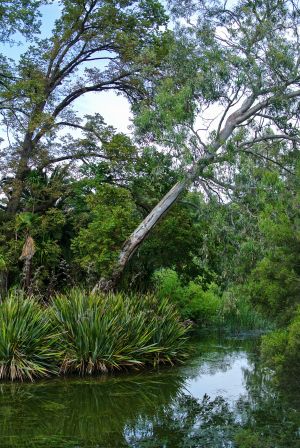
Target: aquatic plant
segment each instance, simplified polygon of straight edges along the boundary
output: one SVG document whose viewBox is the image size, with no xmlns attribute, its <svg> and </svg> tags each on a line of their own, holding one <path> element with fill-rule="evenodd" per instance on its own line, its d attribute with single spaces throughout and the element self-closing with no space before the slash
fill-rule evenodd
<svg viewBox="0 0 300 448">
<path fill-rule="evenodd" d="M 223 294 L 219 311 L 218 322 L 220 327 L 226 328 L 232 332 L 236 332 L 248 330 L 264 330 L 274 328 L 273 324 L 251 305 L 248 299 L 240 288 L 236 287 L 232 287 L 223 293 Z"/>
<path fill-rule="evenodd" d="M 180 322 L 177 313 L 167 301 L 158 302 L 153 296 L 138 296 L 134 295 L 125 297 L 121 294 L 100 295 L 92 295 L 80 290 L 73 290 L 67 295 L 57 296 L 53 301 L 51 314 L 54 324 L 61 328 L 60 345 L 65 354 L 61 365 L 61 373 L 76 372 L 83 374 L 89 374 L 127 367 L 140 367 L 146 364 L 154 365 L 163 362 L 170 363 L 182 359 L 186 353 L 185 340 L 185 329 Z"/>
<path fill-rule="evenodd" d="M 57 343 L 58 337 L 53 326 L 47 315 L 47 311 L 42 308 L 32 297 L 25 298 L 21 293 L 11 292 L 0 305 L 0 378 L 12 380 L 33 380 L 34 378 L 47 376 L 51 374 L 57 373 L 57 363 L 59 356 L 59 352 Z"/>
</svg>

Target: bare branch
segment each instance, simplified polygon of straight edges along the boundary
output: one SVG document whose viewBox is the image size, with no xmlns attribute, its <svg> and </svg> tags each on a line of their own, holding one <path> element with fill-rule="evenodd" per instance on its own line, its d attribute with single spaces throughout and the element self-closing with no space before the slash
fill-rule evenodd
<svg viewBox="0 0 300 448">
<path fill-rule="evenodd" d="M 239 146 L 248 146 L 257 143 L 265 141 L 274 140 L 287 140 L 292 141 L 298 143 L 300 143 L 300 138 L 293 136 L 289 136 L 285 134 L 281 134 L 279 135 L 272 135 L 264 136 L 257 138 L 255 138 L 252 140 L 247 141 L 240 144 Z"/>
<path fill-rule="evenodd" d="M 68 160 L 79 160 L 85 158 L 99 158 L 107 160 L 109 160 L 109 157 L 102 154 L 92 152 L 88 153 L 84 152 L 80 152 L 78 153 L 77 153 L 66 155 L 60 157 L 49 159 L 39 165 L 39 169 L 42 169 L 52 164 L 57 163 Z"/>
</svg>

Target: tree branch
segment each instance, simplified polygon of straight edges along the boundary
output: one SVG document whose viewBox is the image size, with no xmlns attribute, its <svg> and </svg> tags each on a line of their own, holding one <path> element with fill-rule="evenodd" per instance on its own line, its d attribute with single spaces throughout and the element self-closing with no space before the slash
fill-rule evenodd
<svg viewBox="0 0 300 448">
<path fill-rule="evenodd" d="M 287 140 L 292 141 L 298 143 L 300 143 L 300 138 L 293 136 L 289 136 L 285 134 L 280 134 L 282 135 L 272 135 L 264 136 L 257 138 L 255 138 L 252 140 L 247 141 L 240 144 L 239 146 L 247 146 L 257 143 L 270 140 Z"/>
<path fill-rule="evenodd" d="M 46 161 L 39 165 L 39 169 L 42 169 L 52 164 L 57 163 L 68 160 L 78 160 L 84 158 L 92 158 L 90 157 L 101 158 L 107 160 L 110 158 L 102 154 L 96 153 L 89 153 L 81 152 L 83 153 L 78 153 L 66 155 L 60 157 L 49 159 Z"/>
<path fill-rule="evenodd" d="M 281 169 L 294 176 L 296 174 L 290 170 L 283 165 L 279 162 L 269 157 L 255 152 L 250 150 L 241 150 L 242 153 L 248 154 L 252 156 L 257 157 L 270 162 L 280 167 Z"/>
</svg>

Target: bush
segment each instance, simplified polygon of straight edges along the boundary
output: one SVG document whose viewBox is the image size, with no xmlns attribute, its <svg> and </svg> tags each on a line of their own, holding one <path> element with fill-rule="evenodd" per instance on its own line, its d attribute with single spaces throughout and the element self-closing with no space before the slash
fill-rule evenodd
<svg viewBox="0 0 300 448">
<path fill-rule="evenodd" d="M 192 281 L 191 280 L 185 289 L 185 298 L 184 311 L 186 315 L 186 318 L 190 318 L 200 323 L 208 325 L 213 325 L 217 323 L 217 318 L 220 306 L 220 299 L 218 287 L 212 282 L 208 287 L 206 291 L 198 284 Z"/>
<path fill-rule="evenodd" d="M 289 357 L 298 368 L 300 367 L 300 308 L 299 306 L 292 321 L 288 328 L 288 338 L 287 351 L 289 355 Z"/>
<path fill-rule="evenodd" d="M 261 347 L 262 359 L 267 366 L 275 370 L 277 374 L 280 374 L 286 372 L 298 374 L 300 370 L 300 307 L 298 307 L 296 311 L 293 319 L 287 329 L 282 329 L 272 333 L 263 337 Z"/>
<path fill-rule="evenodd" d="M 180 314 L 183 319 L 189 319 L 205 325 L 212 325 L 216 323 L 220 304 L 220 296 L 218 288 L 213 282 L 205 289 L 199 284 L 194 281 L 190 281 L 187 286 L 183 286 L 176 272 L 170 269 L 163 269 L 154 273 L 154 279 L 156 287 L 156 294 L 160 299 L 167 298 L 175 304 Z"/>
<path fill-rule="evenodd" d="M 184 335 L 186 331 L 180 322 L 177 314 L 167 300 L 159 302 L 152 296 L 137 296 L 125 297 L 120 294 L 112 295 L 90 295 L 78 290 L 73 290 L 66 296 L 59 296 L 54 299 L 52 309 L 52 319 L 62 330 L 60 344 L 64 354 L 64 359 L 61 366 L 61 372 L 77 372 L 83 374 L 88 374 L 126 367 L 139 367 L 146 364 L 155 365 L 162 362 L 173 362 L 181 359 L 186 355 L 185 339 Z"/>
<path fill-rule="evenodd" d="M 50 321 L 47 317 L 47 312 L 32 298 L 24 298 L 21 294 L 11 293 L 0 305 L 0 379 L 20 380 L 31 379 L 47 376 L 51 374 L 57 373 L 57 363 L 59 356 L 57 345 L 58 338 Z"/>
<path fill-rule="evenodd" d="M 263 362 L 269 367 L 273 369 L 277 370 L 277 372 L 281 371 L 283 367 L 285 359 L 285 353 L 288 340 L 288 332 L 285 330 L 278 330 L 262 337 L 261 350 L 261 354 Z"/>
<path fill-rule="evenodd" d="M 202 325 L 220 327 L 233 331 L 263 329 L 271 328 L 271 323 L 260 314 L 250 303 L 245 293 L 241 287 L 233 287 L 221 294 L 220 289 L 215 283 L 206 284 L 204 288 L 201 284 L 201 278 L 198 278 L 199 283 L 196 281 L 190 281 L 187 285 L 183 285 L 176 271 L 169 269 L 163 269 L 154 273 L 154 280 L 156 288 L 156 294 L 160 300 L 167 298 L 175 304 L 180 314 L 183 319 L 190 319 Z"/>
</svg>

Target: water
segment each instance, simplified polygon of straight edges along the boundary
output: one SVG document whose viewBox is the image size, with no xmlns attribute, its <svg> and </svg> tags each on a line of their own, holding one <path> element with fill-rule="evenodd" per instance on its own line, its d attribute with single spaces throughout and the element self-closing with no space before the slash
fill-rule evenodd
<svg viewBox="0 0 300 448">
<path fill-rule="evenodd" d="M 270 374 L 261 368 L 256 352 L 257 340 L 250 338 L 238 339 L 209 336 L 195 341 L 195 354 L 186 365 L 152 372 L 140 372 L 89 379 L 54 379 L 33 384 L 0 384 L 0 448 L 18 447 L 27 448 L 98 448 L 102 447 L 161 448 L 296 448 L 300 447 L 300 384 L 290 379 L 282 386 L 276 386 Z"/>
</svg>

